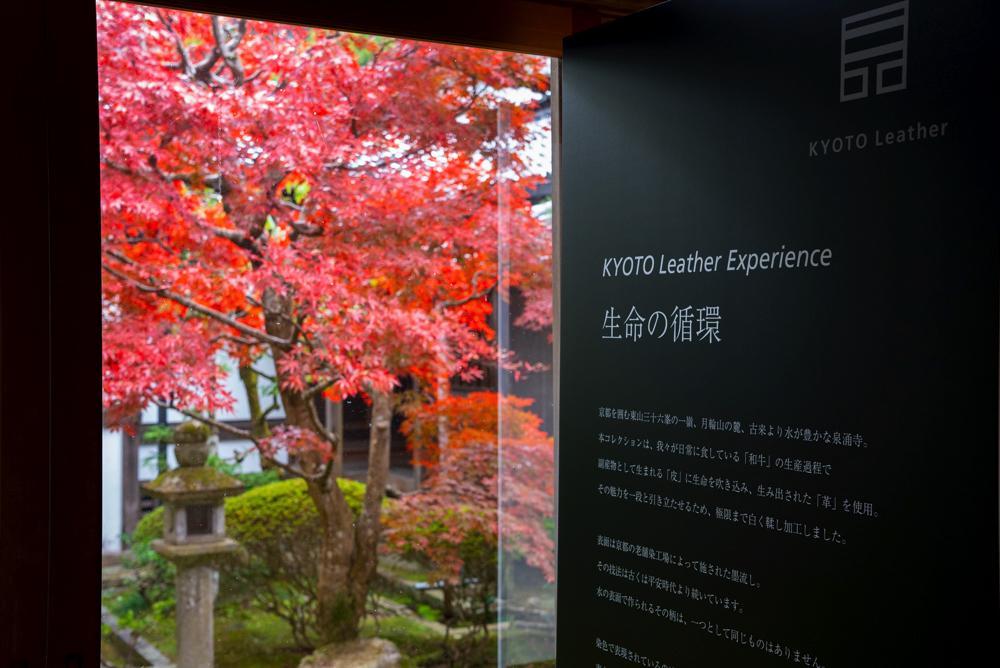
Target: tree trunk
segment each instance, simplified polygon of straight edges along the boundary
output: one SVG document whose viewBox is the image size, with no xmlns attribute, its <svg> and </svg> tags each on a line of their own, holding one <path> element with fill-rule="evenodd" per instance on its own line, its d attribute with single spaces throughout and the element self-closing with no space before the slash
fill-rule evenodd
<svg viewBox="0 0 1000 668">
<path fill-rule="evenodd" d="M 323 643 L 347 641 L 356 637 L 364 609 L 358 612 L 354 601 L 352 589 L 352 563 L 354 559 L 356 529 L 353 515 L 335 479 L 324 482 L 308 481 L 309 492 L 318 510 L 323 531 L 320 558 L 317 567 L 317 625 Z"/>
<path fill-rule="evenodd" d="M 372 402 L 368 470 L 363 508 L 357 522 L 354 540 L 355 552 L 351 575 L 352 594 L 358 618 L 363 616 L 369 587 L 376 573 L 379 541 L 381 533 L 381 511 L 389 470 L 391 441 L 392 399 L 389 393 L 371 392 Z"/>
<path fill-rule="evenodd" d="M 323 643 L 340 642 L 356 638 L 364 615 L 369 587 L 376 571 L 378 545 L 381 526 L 381 508 L 388 476 L 392 412 L 391 395 L 369 390 L 372 399 L 369 464 L 365 496 L 360 514 L 356 519 L 333 475 L 306 479 L 308 491 L 317 508 L 322 528 L 321 552 L 317 569 L 317 626 Z M 284 339 L 291 339 L 295 328 L 290 300 L 269 290 L 264 295 L 265 327 L 268 333 Z M 317 431 L 316 416 L 309 407 L 310 398 L 296 392 L 280 389 L 287 424 Z M 312 475 L 325 469 L 325 462 L 305 455 L 297 465 Z M 277 370 L 285 351 L 275 345 L 272 350 Z M 336 443 L 339 451 L 343 443 Z"/>
<path fill-rule="evenodd" d="M 258 387 L 258 375 L 249 365 L 239 365 L 239 375 L 246 392 L 250 416 L 250 431 L 254 438 L 263 438 L 269 435 L 269 430 L 265 415 L 261 405 Z"/>
<path fill-rule="evenodd" d="M 443 587 L 442 618 L 446 624 L 450 626 L 454 624 L 456 620 L 456 616 L 454 606 L 454 587 L 456 586 L 446 582 Z"/>
<path fill-rule="evenodd" d="M 334 476 L 307 479 L 308 491 L 317 509 L 322 529 L 321 549 L 317 571 L 317 626 L 323 643 L 348 640 L 356 637 L 360 618 L 356 613 L 350 588 L 351 570 L 354 548 L 354 516 Z M 281 361 L 287 351 L 277 346 L 272 346 L 280 394 L 286 417 L 286 424 L 317 432 L 308 403 L 311 399 L 298 392 L 284 389 L 280 373 Z M 265 329 L 269 334 L 288 340 L 292 339 L 295 329 L 291 299 L 269 289 L 264 292 Z M 305 456 L 292 463 L 311 475 L 323 471 L 324 463 L 315 457 Z"/>
<path fill-rule="evenodd" d="M 368 591 L 377 569 L 378 546 L 381 530 L 381 509 L 388 476 L 392 411 L 390 394 L 373 392 L 368 475 L 362 509 L 356 521 L 337 484 L 332 484 L 330 489 L 324 489 L 322 483 L 309 482 L 309 491 L 319 509 L 324 530 L 321 558 L 318 567 L 318 611 L 320 632 L 325 642 L 338 642 L 355 638 L 366 610 Z"/>
</svg>

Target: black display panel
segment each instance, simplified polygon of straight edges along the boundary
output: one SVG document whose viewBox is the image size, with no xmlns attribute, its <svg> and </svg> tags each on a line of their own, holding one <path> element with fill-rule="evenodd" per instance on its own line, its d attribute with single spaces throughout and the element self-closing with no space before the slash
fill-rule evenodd
<svg viewBox="0 0 1000 668">
<path fill-rule="evenodd" d="M 996 2 L 882 1 L 677 0 L 568 39 L 564 56 L 557 664 L 616 667 L 816 666 L 821 667 L 993 665 L 998 655 L 998 262 L 997 201 Z"/>
</svg>

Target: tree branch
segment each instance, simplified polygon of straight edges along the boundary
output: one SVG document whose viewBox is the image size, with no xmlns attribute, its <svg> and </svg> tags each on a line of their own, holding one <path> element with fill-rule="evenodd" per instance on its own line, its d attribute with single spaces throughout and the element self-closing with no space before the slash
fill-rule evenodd
<svg viewBox="0 0 1000 668">
<path fill-rule="evenodd" d="M 104 270 L 123 281 L 144 292 L 155 294 L 187 307 L 195 311 L 229 326 L 244 334 L 261 342 L 270 344 L 282 348 L 290 347 L 291 341 L 274 336 L 243 323 L 215 309 L 198 303 L 165 287 L 145 283 L 128 275 L 107 263 L 101 262 Z M 130 264 L 134 264 L 131 260 L 113 251 L 105 251 L 108 255 L 120 261 Z"/>
<path fill-rule="evenodd" d="M 308 408 L 310 419 L 315 430 L 336 448 L 340 446 L 337 436 L 327 430 L 320 420 L 316 408 L 315 403 L 311 398 L 305 401 Z"/>
<path fill-rule="evenodd" d="M 439 310 L 461 306 L 475 300 L 486 296 L 493 287 L 493 281 L 488 286 L 480 290 L 474 292 L 463 298 L 455 300 L 445 300 L 436 304 Z M 470 282 L 473 287 L 476 285 L 483 272 L 478 270 L 474 274 Z"/>
<path fill-rule="evenodd" d="M 222 21 L 220 16 L 211 16 L 213 35 L 216 42 L 216 49 L 233 76 L 233 84 L 238 87 L 245 82 L 245 71 L 236 51 L 246 32 L 247 20 L 243 19 L 238 19 L 236 36 L 229 40 L 223 33 Z"/>
<path fill-rule="evenodd" d="M 287 221 L 297 235 L 309 237 L 318 237 L 323 235 L 323 228 L 314 224 L 303 222 L 298 219 L 305 210 L 305 206 L 297 204 L 282 197 L 272 197 L 272 205 L 277 208 L 289 208 L 296 212 L 293 218 Z"/>
<path fill-rule="evenodd" d="M 309 223 L 303 223 L 292 220 L 288 222 L 295 232 L 302 236 L 309 237 L 318 237 L 323 235 L 323 228 Z"/>
<path fill-rule="evenodd" d="M 214 337 L 210 340 L 214 343 L 220 340 L 227 340 L 240 345 L 246 345 L 248 346 L 257 345 L 261 342 L 252 339 L 234 336 L 227 334 L 222 334 Z"/>
<path fill-rule="evenodd" d="M 188 417 L 227 432 L 239 438 L 247 439 L 257 444 L 258 442 L 250 432 L 228 424 L 186 409 L 181 408 L 172 402 L 165 402 L 157 399 L 153 399 L 153 403 L 162 408 L 174 410 Z"/>
<path fill-rule="evenodd" d="M 186 174 L 170 174 L 165 172 L 159 167 L 156 155 L 150 154 L 147 159 L 147 162 L 157 175 L 162 179 L 170 183 L 178 180 L 190 186 L 194 181 L 194 177 Z"/>
<path fill-rule="evenodd" d="M 276 382 L 275 376 L 270 374 L 265 373 L 251 366 L 251 370 L 257 375 L 262 377 L 271 382 Z"/>
<path fill-rule="evenodd" d="M 263 411 L 260 417 L 261 422 L 266 421 L 268 415 L 273 412 L 277 410 L 280 406 L 278 402 L 277 398 L 272 400 L 272 404 L 268 408 Z"/>
<path fill-rule="evenodd" d="M 175 68 L 182 70 L 186 76 L 194 76 L 195 71 L 193 67 L 188 53 L 183 44 L 183 41 L 180 36 L 176 31 L 172 23 L 160 9 L 155 9 L 156 13 L 161 22 L 167 28 L 173 39 L 177 50 L 181 59 L 181 63 Z"/>
<path fill-rule="evenodd" d="M 149 155 L 146 161 L 152 170 L 153 174 L 136 170 L 117 163 L 107 158 L 101 158 L 102 164 L 129 176 L 154 181 L 153 173 L 160 179 L 168 183 L 178 180 L 188 185 L 192 185 L 196 180 L 197 176 L 188 174 L 173 174 L 165 172 L 159 167 L 156 155 Z M 209 224 L 197 218 L 192 218 L 193 224 L 220 238 L 226 239 L 238 247 L 258 257 L 261 255 L 260 249 L 253 239 L 242 230 L 223 228 Z M 209 175 L 204 178 L 205 183 L 218 179 L 221 184 L 222 179 L 221 175 Z M 316 234 L 306 234 L 309 230 L 299 232 L 307 236 L 319 236 L 320 231 Z"/>
<path fill-rule="evenodd" d="M 250 253 L 255 256 L 260 257 L 261 253 L 259 248 L 255 242 L 246 234 L 243 231 L 218 227 L 198 220 L 196 224 L 200 227 L 220 238 L 226 239 L 238 247 Z"/>
<path fill-rule="evenodd" d="M 252 441 L 259 450 L 259 441 L 250 432 L 189 410 L 177 407 L 173 402 L 164 402 L 153 398 L 154 404 L 163 408 L 174 410 L 190 418 L 211 426 L 219 430 L 228 432 L 236 437 Z M 280 461 L 261 452 L 262 459 L 280 468 L 288 474 L 295 477 L 299 477 L 328 485 L 335 458 L 331 458 L 320 472 L 310 473 L 286 463 Z"/>
<path fill-rule="evenodd" d="M 337 379 L 332 378 L 322 383 L 314 386 L 313 386 L 302 395 L 308 399 L 313 398 L 333 385 Z"/>
<path fill-rule="evenodd" d="M 322 472 L 313 473 L 309 473 L 297 467 L 282 462 L 273 457 L 264 455 L 261 456 L 269 463 L 279 467 L 289 475 L 296 477 L 300 477 L 309 480 L 318 482 L 324 480 L 329 474 L 329 470 L 331 465 L 332 459 L 327 464 Z"/>
<path fill-rule="evenodd" d="M 247 32 L 247 19 L 238 19 L 236 33 L 230 38 L 224 34 L 221 17 L 215 15 L 211 18 L 213 33 L 216 44 L 201 62 L 194 63 L 173 23 L 161 10 L 157 9 L 156 14 L 171 36 L 181 60 L 174 68 L 180 70 L 187 79 L 201 82 L 213 88 L 228 84 L 219 75 L 223 69 L 229 69 L 232 75 L 232 85 L 239 87 L 259 77 L 264 70 L 259 70 L 249 77 L 246 77 L 244 67 L 236 50 Z M 221 58 L 223 62 L 218 72 L 212 71 Z"/>
<path fill-rule="evenodd" d="M 424 154 L 427 150 L 426 147 L 415 146 L 408 149 L 401 154 L 387 156 L 373 163 L 353 166 L 347 163 L 330 161 L 323 164 L 324 168 L 330 170 L 338 170 L 352 172 L 372 171 L 384 168 L 393 165 L 398 165 L 401 161 Z"/>
</svg>

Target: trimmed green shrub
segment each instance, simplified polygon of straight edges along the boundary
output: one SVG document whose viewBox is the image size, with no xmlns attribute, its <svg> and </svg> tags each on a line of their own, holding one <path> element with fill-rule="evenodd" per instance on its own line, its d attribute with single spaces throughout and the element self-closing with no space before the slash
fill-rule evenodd
<svg viewBox="0 0 1000 668">
<path fill-rule="evenodd" d="M 289 479 L 260 485 L 240 495 L 225 499 L 227 534 L 239 542 L 246 540 L 258 542 L 280 533 L 290 527 L 318 521 L 317 511 L 307 492 L 305 480 L 300 479 Z M 137 524 L 130 541 L 130 545 L 148 544 L 154 539 L 162 537 L 164 508 L 161 506 L 146 514 Z M 363 502 L 365 484 L 351 480 L 339 479 L 339 484 L 351 509 L 358 515 Z"/>
<path fill-rule="evenodd" d="M 135 529 L 127 542 L 134 550 L 137 545 L 148 545 L 152 540 L 162 537 L 163 531 L 163 520 L 164 510 L 162 506 L 156 508 L 142 517 L 137 524 Z"/>
</svg>

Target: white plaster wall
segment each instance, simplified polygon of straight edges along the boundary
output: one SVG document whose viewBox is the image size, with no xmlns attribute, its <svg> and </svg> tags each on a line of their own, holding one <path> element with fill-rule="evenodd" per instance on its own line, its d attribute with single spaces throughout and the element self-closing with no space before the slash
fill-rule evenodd
<svg viewBox="0 0 1000 668">
<path fill-rule="evenodd" d="M 122 464 L 122 445 L 123 435 L 121 431 L 113 432 L 104 428 L 102 435 L 102 552 L 116 552 L 121 550 L 120 536 L 122 528 L 122 491 L 121 486 Z"/>
<path fill-rule="evenodd" d="M 250 418 L 249 405 L 244 387 L 239 377 L 238 370 L 238 365 L 236 361 L 224 355 L 220 355 L 218 363 L 224 365 L 229 371 L 226 378 L 225 385 L 226 390 L 234 397 L 235 401 L 233 408 L 229 411 L 220 412 L 215 417 L 221 420 L 245 420 Z M 266 409 L 272 405 L 272 397 L 264 393 L 270 383 L 266 378 L 259 378 L 258 391 L 262 408 Z M 254 367 L 273 377 L 275 372 L 273 360 L 270 356 L 265 356 L 254 363 Z M 156 424 L 158 417 L 158 406 L 150 405 L 145 408 L 142 413 L 142 422 L 148 424 Z M 186 418 L 181 414 L 172 410 L 167 411 L 167 421 L 172 424 L 181 422 Z M 269 418 L 279 419 L 284 417 L 284 412 L 279 402 L 278 409 L 269 414 Z"/>
</svg>

